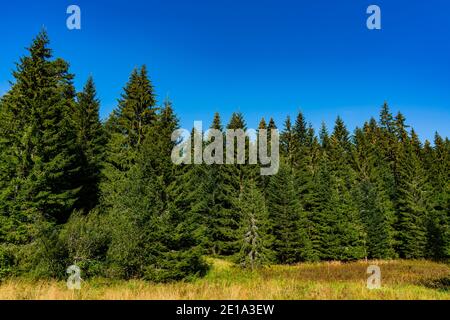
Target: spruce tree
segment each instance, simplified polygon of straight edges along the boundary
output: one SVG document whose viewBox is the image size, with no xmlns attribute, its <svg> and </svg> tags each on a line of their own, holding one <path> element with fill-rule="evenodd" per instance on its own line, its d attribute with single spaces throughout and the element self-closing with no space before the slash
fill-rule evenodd
<svg viewBox="0 0 450 320">
<path fill-rule="evenodd" d="M 450 168 L 450 145 L 436 132 L 434 142 L 434 148 L 425 149 L 425 158 L 429 158 L 427 169 L 429 181 L 432 189 L 432 195 L 430 198 L 431 208 L 427 220 L 427 230 L 428 234 L 427 247 L 427 257 L 440 260 L 445 260 L 450 258 Z"/>
<path fill-rule="evenodd" d="M 200 182 L 202 175 L 195 176 L 196 180 L 189 179 L 190 184 L 184 184 L 185 190 L 177 190 L 182 194 L 188 195 L 186 199 L 188 206 L 187 210 L 180 211 L 176 202 L 173 206 L 171 195 L 173 183 L 177 181 L 175 165 L 171 162 L 171 152 L 178 142 L 171 139 L 172 133 L 179 128 L 177 119 L 170 100 L 166 99 L 163 106 L 158 114 L 156 123 L 148 132 L 140 160 L 140 169 L 143 173 L 145 185 L 156 186 L 152 193 L 157 203 L 163 205 L 158 211 L 150 210 L 152 218 L 145 228 L 149 237 L 149 243 L 157 243 L 161 248 L 156 255 L 155 264 L 146 267 L 145 278 L 152 280 L 177 280 L 189 278 L 199 275 L 203 275 L 206 270 L 206 265 L 201 255 L 202 251 L 200 247 L 202 243 L 200 224 L 202 211 L 195 206 L 196 202 L 192 193 L 197 186 L 195 182 Z M 187 171 L 195 173 L 203 170 L 201 165 L 191 164 Z"/>
<path fill-rule="evenodd" d="M 394 179 L 393 184 L 389 186 L 388 192 L 390 197 L 393 202 L 396 198 L 396 187 L 399 179 L 398 168 L 400 160 L 400 150 L 398 147 L 398 143 L 397 139 L 395 135 L 395 127 L 394 118 L 390 111 L 388 104 L 385 102 L 380 113 L 379 125 L 379 129 L 376 133 L 377 139 L 377 144 L 380 148 L 381 155 L 384 159 L 384 160 L 388 165 L 393 175 Z"/>
<path fill-rule="evenodd" d="M 13 75 L 15 79 L 10 90 L 2 99 L 3 119 L 10 122 L 4 128 L 0 139 L 4 145 L 2 155 L 8 159 L 1 170 L 7 175 L 7 181 L 2 193 L 3 212 L 10 218 L 8 223 L 12 228 L 11 233 L 19 232 L 13 238 L 20 242 L 29 240 L 21 225 L 31 223 L 38 215 L 50 222 L 63 223 L 68 219 L 77 200 L 80 187 L 77 183 L 80 165 L 80 160 L 75 128 L 71 117 L 74 110 L 74 89 L 72 83 L 73 76 L 68 72 L 68 64 L 62 59 L 51 60 L 52 54 L 46 32 L 42 31 L 37 36 L 28 50 L 30 55 L 21 58 Z"/>
<path fill-rule="evenodd" d="M 152 219 L 151 211 L 164 207 L 154 195 L 157 188 L 154 184 L 146 184 L 145 177 L 138 163 L 146 134 L 156 120 L 156 110 L 153 89 L 147 77 L 145 67 L 139 71 L 134 69 L 119 101 L 118 108 L 113 111 L 106 125 L 108 140 L 103 173 L 104 178 L 101 184 L 102 200 L 102 208 L 108 212 L 111 225 L 111 242 L 107 256 L 109 268 L 108 273 L 112 276 L 129 278 L 143 275 L 145 266 L 154 262 L 155 254 L 149 254 L 149 246 L 153 245 L 154 251 L 160 248 L 154 244 L 147 242 L 145 224 Z"/>
<path fill-rule="evenodd" d="M 309 260 L 312 252 L 311 243 L 307 232 L 308 226 L 306 217 L 297 198 L 294 186 L 294 180 L 290 169 L 284 164 L 280 164 L 280 169 L 277 175 L 272 177 L 268 186 L 267 195 L 267 206 L 269 213 L 270 225 L 270 233 L 274 239 L 272 249 L 275 253 L 278 262 L 289 264 L 301 261 Z"/>
<path fill-rule="evenodd" d="M 80 147 L 83 162 L 81 170 L 81 181 L 82 188 L 77 206 L 87 212 L 97 206 L 99 199 L 99 186 L 101 175 L 102 164 L 104 160 L 105 153 L 106 137 L 103 126 L 99 118 L 99 109 L 100 103 L 96 96 L 96 91 L 94 82 L 92 77 L 89 77 L 84 87 L 82 92 L 78 93 L 76 107 L 74 115 L 77 132 L 77 141 Z"/>
<path fill-rule="evenodd" d="M 293 129 L 294 134 L 298 144 L 302 145 L 306 145 L 308 138 L 308 130 L 307 123 L 304 116 L 302 112 L 299 112 L 296 119 Z"/>
<path fill-rule="evenodd" d="M 326 124 L 323 122 L 322 121 L 321 127 L 319 131 L 319 140 L 323 151 L 326 151 L 329 147 L 330 143 L 330 139 L 328 130 Z"/>
<path fill-rule="evenodd" d="M 355 133 L 355 150 L 354 155 L 355 166 L 358 176 L 358 185 L 355 191 L 361 219 L 364 225 L 366 236 L 367 257 L 372 258 L 383 259 L 395 257 L 394 246 L 394 231 L 393 227 L 395 217 L 394 206 L 387 191 L 386 185 L 386 181 L 393 180 L 393 177 L 386 162 L 382 157 L 379 146 L 376 145 L 377 133 L 378 128 L 375 122 L 371 120 L 371 124 L 366 123 L 363 130 L 357 129 Z"/>
<path fill-rule="evenodd" d="M 398 192 L 396 206 L 398 216 L 398 220 L 396 225 L 398 245 L 397 249 L 400 257 L 409 259 L 414 258 L 421 258 L 425 256 L 425 252 L 427 240 L 426 225 L 427 213 L 429 209 L 429 188 L 425 171 L 423 169 L 422 164 L 411 143 L 406 141 L 404 148 L 403 157 L 400 163 L 399 172 Z"/>
<path fill-rule="evenodd" d="M 321 183 L 328 183 L 330 188 L 328 199 L 321 213 L 321 218 L 318 224 L 319 228 L 324 230 L 320 236 L 322 244 L 322 248 L 319 247 L 319 251 L 323 258 L 330 260 L 351 260 L 363 258 L 365 254 L 364 240 L 365 236 L 363 226 L 359 215 L 356 201 L 352 192 L 355 182 L 356 175 L 351 166 L 352 152 L 352 147 L 350 141 L 349 133 L 342 120 L 338 117 L 331 137 L 328 139 L 324 130 L 322 141 L 328 140 L 325 146 L 323 155 L 324 159 L 322 164 L 324 168 L 322 179 Z"/>
<path fill-rule="evenodd" d="M 117 198 L 123 194 L 126 190 L 125 182 L 128 178 L 127 176 L 133 166 L 136 164 L 139 151 L 143 144 L 147 133 L 156 120 L 156 116 L 155 95 L 145 67 L 143 67 L 138 71 L 137 69 L 133 70 L 129 80 L 125 87 L 117 109 L 112 112 L 106 124 L 106 130 L 108 138 L 103 172 L 104 178 L 101 184 L 102 201 L 102 205 L 108 207 L 113 206 Z"/>
<path fill-rule="evenodd" d="M 333 234 L 333 226 L 336 224 L 335 219 L 335 215 L 329 214 L 329 210 L 331 199 L 331 192 L 332 188 L 331 181 L 331 174 L 326 156 L 322 154 L 316 174 L 314 175 L 313 184 L 313 190 L 308 209 L 309 213 L 310 228 L 308 233 L 311 241 L 312 251 L 312 260 L 316 261 L 321 260 L 332 260 L 333 258 L 328 247 L 338 244 L 330 242 L 330 234 Z"/>
<path fill-rule="evenodd" d="M 245 182 L 243 193 L 238 205 L 241 215 L 239 238 L 240 250 L 237 256 L 237 261 L 242 267 L 254 269 L 257 267 L 269 264 L 273 259 L 274 253 L 271 251 L 272 239 L 269 233 L 269 226 L 268 213 L 266 207 L 264 198 L 262 194 L 258 189 L 256 184 L 252 181 Z"/>
<path fill-rule="evenodd" d="M 218 164 L 193 164 L 191 165 L 181 165 L 176 168 L 176 176 L 169 189 L 169 194 L 171 198 L 170 205 L 172 209 L 188 216 L 192 224 L 187 229 L 195 229 L 192 233 L 200 242 L 204 252 L 214 255 L 221 254 L 230 254 L 230 248 L 235 245 L 235 236 L 232 230 L 236 229 L 235 222 L 231 219 L 234 197 L 230 197 L 230 190 L 227 186 L 226 179 L 227 181 L 228 173 L 226 166 Z M 220 115 L 216 112 L 211 129 L 222 131 L 223 129 L 221 124 Z M 191 134 L 191 155 L 193 155 L 194 149 L 194 135 L 201 134 L 194 128 Z M 209 146 L 210 142 L 204 142 L 204 148 Z"/>
<path fill-rule="evenodd" d="M 288 116 L 285 121 L 284 126 L 284 128 L 280 136 L 280 151 L 283 157 L 287 160 L 287 163 L 292 169 L 294 165 L 294 135 L 290 117 Z"/>
<path fill-rule="evenodd" d="M 248 157 L 248 152 L 249 140 L 247 136 L 245 139 L 245 148 L 246 150 L 244 158 L 245 162 L 244 164 L 237 164 L 238 154 L 238 145 L 236 139 L 233 141 L 234 145 L 234 163 L 222 166 L 221 170 L 223 170 L 221 176 L 224 186 L 227 190 L 225 200 L 228 204 L 228 221 L 226 224 L 226 232 L 228 235 L 228 239 L 225 244 L 226 249 L 224 253 L 229 254 L 234 254 L 239 250 L 237 241 L 238 239 L 238 231 L 241 217 L 240 212 L 237 206 L 241 198 L 245 181 L 251 173 L 247 163 Z M 228 130 L 242 130 L 245 132 L 247 129 L 245 120 L 242 113 L 238 112 L 239 113 L 233 113 L 229 122 L 226 128 Z M 225 154 L 227 152 L 225 147 Z"/>
</svg>

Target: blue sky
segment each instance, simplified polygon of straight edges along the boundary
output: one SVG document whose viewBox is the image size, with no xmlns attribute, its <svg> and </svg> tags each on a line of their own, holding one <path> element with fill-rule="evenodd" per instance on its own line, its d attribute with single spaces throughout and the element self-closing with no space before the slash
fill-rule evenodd
<svg viewBox="0 0 450 320">
<path fill-rule="evenodd" d="M 160 102 L 169 94 L 183 127 L 190 128 L 195 120 L 203 120 L 208 126 L 215 111 L 219 111 L 226 122 L 233 111 L 243 111 L 249 127 L 256 127 L 260 118 L 273 116 L 280 128 L 287 114 L 294 116 L 300 109 L 317 129 L 322 120 L 331 128 L 337 115 L 341 115 L 351 130 L 373 116 L 377 117 L 382 103 L 387 99 L 393 111 L 401 110 L 422 139 L 432 139 L 436 130 L 446 137 L 450 135 L 450 2 L 446 0 L 412 1 L 394 0 L 291 1 L 245 0 L 169 0 L 159 1 L 56 0 L 52 1 L 4 1 L 0 6 L 0 27 L 2 38 L 0 53 L 0 94 L 6 92 L 14 65 L 43 25 L 49 33 L 55 55 L 69 61 L 76 76 L 75 86 L 80 89 L 90 73 L 94 76 L 102 103 L 101 114 L 105 118 L 113 108 L 132 69 L 142 64 L 147 65 Z M 69 31 L 66 27 L 66 8 L 71 4 L 79 5 L 82 12 L 82 31 Z M 366 27 L 366 8 L 371 4 L 379 5 L 382 13 L 382 30 L 369 31 Z"/>
</svg>

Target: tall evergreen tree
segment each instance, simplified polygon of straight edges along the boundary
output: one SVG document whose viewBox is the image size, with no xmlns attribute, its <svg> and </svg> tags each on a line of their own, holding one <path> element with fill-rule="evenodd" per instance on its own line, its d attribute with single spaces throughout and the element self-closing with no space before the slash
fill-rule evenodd
<svg viewBox="0 0 450 320">
<path fill-rule="evenodd" d="M 327 139 L 326 131 L 323 130 L 323 141 L 329 140 L 323 145 L 327 146 L 323 149 L 322 172 L 319 176 L 319 187 L 320 192 L 328 191 L 327 201 L 321 209 L 320 215 L 316 219 L 316 230 L 319 230 L 319 238 L 321 244 L 317 249 L 324 260 L 352 260 L 364 257 L 365 253 L 364 240 L 365 236 L 362 223 L 359 216 L 358 211 L 357 204 L 352 193 L 355 183 L 356 176 L 354 171 L 351 166 L 351 155 L 352 149 L 350 141 L 349 133 L 342 120 L 338 116 L 331 138 Z M 320 185 L 324 183 L 328 184 L 328 187 Z"/>
<path fill-rule="evenodd" d="M 142 147 L 146 135 L 156 120 L 156 115 L 157 109 L 155 105 L 155 95 L 145 67 L 143 67 L 138 71 L 137 69 L 133 70 L 129 80 L 125 87 L 117 109 L 113 111 L 106 124 L 106 128 L 108 139 L 103 173 L 105 178 L 101 184 L 102 198 L 102 206 L 110 206 L 114 204 L 117 198 L 125 192 L 125 187 L 124 182 L 128 179 L 127 175 L 136 163 L 140 148 Z"/>
<path fill-rule="evenodd" d="M 284 128 L 280 136 L 280 151 L 283 157 L 287 160 L 287 163 L 292 169 L 294 165 L 294 142 L 295 144 L 294 138 L 294 134 L 291 121 L 289 116 L 285 119 Z"/>
<path fill-rule="evenodd" d="M 366 238 L 367 256 L 370 258 L 377 258 L 379 259 L 395 257 L 394 246 L 394 232 L 393 228 L 395 216 L 394 207 L 387 191 L 386 182 L 393 179 L 392 175 L 386 162 L 382 157 L 379 147 L 376 143 L 377 125 L 373 120 L 370 125 L 367 122 L 363 130 L 357 129 L 355 133 L 355 154 L 354 159 L 357 172 L 358 187 L 355 190 L 361 219 L 364 224 Z"/>
<path fill-rule="evenodd" d="M 230 255 L 235 253 L 237 249 L 237 232 L 239 225 L 239 213 L 235 203 L 238 197 L 235 166 L 214 164 L 192 165 L 185 166 L 184 172 L 181 178 L 185 183 L 174 182 L 183 190 L 178 195 L 184 200 L 189 199 L 189 214 L 200 222 L 199 232 L 203 247 L 208 254 L 217 255 Z M 219 114 L 216 113 L 212 124 L 210 128 L 222 132 L 223 128 Z M 211 137 L 207 137 L 212 142 L 205 142 L 205 147 L 210 146 L 210 143 L 218 142 Z M 225 145 L 223 139 L 223 144 L 218 147 L 222 149 Z M 217 149 L 211 154 L 214 155 Z"/>
<path fill-rule="evenodd" d="M 411 143 L 407 142 L 404 147 L 403 158 L 400 164 L 399 171 L 398 193 L 397 197 L 396 208 L 398 216 L 397 227 L 398 252 L 401 258 L 421 258 L 425 256 L 425 250 L 427 241 L 426 226 L 426 215 L 429 209 L 429 200 L 428 196 L 429 188 L 426 175 L 423 169 L 422 164 Z"/>
<path fill-rule="evenodd" d="M 270 263 L 273 259 L 274 253 L 271 251 L 272 239 L 269 234 L 269 220 L 264 198 L 253 181 L 247 181 L 244 186 L 244 190 L 238 205 L 241 213 L 240 232 L 239 238 L 240 248 L 237 258 L 240 265 L 244 267 L 253 269 Z"/>
<path fill-rule="evenodd" d="M 38 215 L 49 221 L 61 223 L 67 220 L 77 200 L 80 187 L 76 182 L 80 164 L 79 153 L 77 149 L 76 134 L 71 115 L 74 109 L 74 89 L 72 83 L 73 76 L 68 72 L 68 64 L 62 59 L 51 60 L 52 53 L 48 46 L 49 42 L 46 32 L 42 31 L 34 40 L 29 50 L 29 56 L 22 57 L 13 74 L 15 80 L 10 91 L 3 98 L 3 114 L 10 123 L 3 128 L 1 141 L 5 144 L 2 148 L 7 153 L 2 155 L 8 159 L 2 170 L 7 176 L 7 186 L 2 193 L 3 212 L 9 216 L 9 224 L 12 228 L 11 232 L 22 230 L 20 226 L 23 222 L 31 223 Z M 24 231 L 23 236 L 16 235 L 23 241 L 27 239 Z"/>
<path fill-rule="evenodd" d="M 427 257 L 441 260 L 450 259 L 450 169 L 450 145 L 444 141 L 440 135 L 436 133 L 435 136 L 433 149 L 425 149 L 425 158 L 430 160 L 426 166 L 429 180 L 432 190 L 432 194 L 430 197 L 431 209 L 428 215 L 427 222 L 428 239 L 427 250 Z"/>
<path fill-rule="evenodd" d="M 325 123 L 323 122 L 322 121 L 321 127 L 319 133 L 320 144 L 322 148 L 322 150 L 327 150 L 329 147 L 330 143 L 330 139 L 328 130 Z"/>
<path fill-rule="evenodd" d="M 102 164 L 104 160 L 105 154 L 106 137 L 102 123 L 100 122 L 99 113 L 100 103 L 96 96 L 96 88 L 92 77 L 89 77 L 82 92 L 78 93 L 76 106 L 74 114 L 77 133 L 77 139 L 81 150 L 83 163 L 81 170 L 81 181 L 82 188 L 77 206 L 82 209 L 88 211 L 92 209 L 98 204 L 99 198 L 99 186 L 101 174 Z"/>
<path fill-rule="evenodd" d="M 108 212 L 111 225 L 111 242 L 107 256 L 109 268 L 108 272 L 112 276 L 129 278 L 143 275 L 145 271 L 145 266 L 155 263 L 156 251 L 163 250 L 160 241 L 156 244 L 152 240 L 160 230 L 148 233 L 149 229 L 146 224 L 158 220 L 151 214 L 164 207 L 157 196 L 158 185 L 147 183 L 144 172 L 141 168 L 142 150 L 146 136 L 156 121 L 156 109 L 153 89 L 144 66 L 140 70 L 134 69 L 125 88 L 117 108 L 112 113 L 106 124 L 106 130 L 108 138 L 103 174 L 104 178 L 101 184 L 101 200 L 102 208 Z"/>
<path fill-rule="evenodd" d="M 222 172 L 221 177 L 223 180 L 224 185 L 227 190 L 226 195 L 226 199 L 223 199 L 227 202 L 228 220 L 226 230 L 228 237 L 226 242 L 221 244 L 226 246 L 226 254 L 234 254 L 239 250 L 237 241 L 238 239 L 238 230 L 240 223 L 241 216 L 237 205 L 241 198 L 245 181 L 250 174 L 249 166 L 246 163 L 242 164 L 237 164 L 238 154 L 238 144 L 235 138 L 234 145 L 234 164 L 228 164 L 220 169 Z M 245 132 L 247 129 L 245 120 L 242 113 L 238 112 L 232 114 L 231 118 L 226 128 L 228 130 L 236 130 L 240 129 Z M 245 149 L 248 150 L 249 140 L 247 136 L 245 139 Z M 244 159 L 247 163 L 248 158 L 248 154 L 246 151 Z"/>
<path fill-rule="evenodd" d="M 281 164 L 278 174 L 273 176 L 270 181 L 267 192 L 267 205 L 271 226 L 270 233 L 274 238 L 272 249 L 275 252 L 278 263 L 293 263 L 310 259 L 312 252 L 311 243 L 309 239 L 307 231 L 308 227 L 306 216 L 301 207 L 296 195 L 293 176 L 290 169 L 284 164 Z"/>
</svg>

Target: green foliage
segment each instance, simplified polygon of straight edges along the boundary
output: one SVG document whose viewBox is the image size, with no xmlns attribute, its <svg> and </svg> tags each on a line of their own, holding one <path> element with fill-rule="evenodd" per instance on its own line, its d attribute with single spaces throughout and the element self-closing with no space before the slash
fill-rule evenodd
<svg viewBox="0 0 450 320">
<path fill-rule="evenodd" d="M 90 77 L 87 81 L 82 92 L 77 94 L 77 101 L 74 116 L 77 133 L 77 141 L 80 147 L 82 163 L 80 178 L 81 188 L 77 207 L 83 209 L 87 212 L 94 208 L 98 205 L 99 193 L 99 186 L 101 175 L 102 164 L 104 160 L 105 152 L 106 137 L 103 126 L 100 121 L 99 116 L 99 111 L 100 103 L 96 96 L 96 91 L 93 79 Z"/>
<path fill-rule="evenodd" d="M 389 185 L 393 183 L 393 177 L 379 147 L 376 144 L 379 132 L 379 129 L 373 118 L 370 123 L 366 123 L 363 130 L 357 129 L 355 133 L 355 139 L 354 161 L 358 176 L 357 179 L 358 186 L 355 193 L 359 211 L 366 235 L 366 239 L 367 257 L 372 258 L 383 259 L 394 258 L 396 255 L 394 249 L 394 230 L 395 214 L 394 205 L 389 196 Z"/>
<path fill-rule="evenodd" d="M 450 142 L 437 134 L 433 143 L 422 143 L 401 112 L 394 117 L 386 102 L 381 109 L 379 122 L 372 118 L 351 135 L 339 116 L 330 135 L 324 123 L 317 134 L 300 111 L 293 124 L 288 117 L 281 135 L 281 165 L 278 174 L 268 177 L 259 175 L 260 165 L 248 165 L 249 153 L 245 154 L 246 164 L 221 165 L 217 164 L 173 165 L 170 151 L 181 142 L 171 140 L 172 132 L 180 127 L 170 99 L 157 108 L 156 95 L 145 66 L 132 72 L 115 109 L 104 126 L 99 119 L 100 105 L 93 79 L 89 78 L 81 92 L 76 95 L 67 61 L 53 58 L 46 32 L 41 32 L 17 65 L 10 91 L 0 99 L 0 280 L 13 276 L 66 278 L 66 267 L 75 264 L 81 267 L 84 278 L 99 276 L 122 279 L 139 278 L 157 282 L 193 279 L 204 275 L 208 267 L 202 255 L 227 256 L 237 259 L 241 266 L 252 269 L 270 263 L 292 264 L 303 261 L 407 258 L 450 259 Z M 242 113 L 233 113 L 226 128 L 247 130 Z M 271 117 L 269 121 L 261 120 L 258 130 L 278 128 Z M 211 128 L 223 131 L 220 115 L 216 112 Z M 246 139 L 246 148 L 257 143 Z M 204 139 L 203 148 L 212 143 Z"/>
<path fill-rule="evenodd" d="M 108 138 L 106 150 L 106 156 L 103 173 L 104 177 L 100 187 L 102 195 L 102 206 L 114 206 L 115 200 L 124 193 L 125 182 L 128 178 L 127 176 L 131 169 L 136 164 L 139 155 L 139 151 L 143 144 L 146 136 L 156 119 L 156 112 L 153 88 L 147 75 L 146 68 L 142 67 L 139 71 L 135 69 L 132 73 L 119 102 L 118 108 L 114 110 L 107 122 L 106 126 Z"/>
<path fill-rule="evenodd" d="M 201 251 L 197 248 L 198 244 L 196 237 L 189 232 L 192 228 L 192 216 L 179 211 L 172 203 L 177 198 L 172 198 L 171 189 L 175 180 L 175 168 L 170 159 L 171 151 L 177 142 L 171 141 L 171 134 L 178 126 L 178 121 L 173 111 L 171 102 L 167 99 L 159 113 L 154 113 L 153 103 L 150 82 L 145 80 L 146 74 L 144 67 L 139 75 L 135 70 L 132 75 L 118 110 L 110 119 L 109 128 L 112 133 L 109 145 L 110 149 L 108 165 L 105 170 L 105 176 L 111 180 L 105 182 L 103 190 L 104 204 L 108 209 L 111 228 L 111 242 L 107 254 L 108 276 L 122 278 L 136 278 L 143 277 L 149 280 L 158 281 L 176 280 L 194 277 L 203 273 L 206 267 L 201 257 Z M 116 151 L 120 151 L 121 157 L 117 157 Z"/>
<path fill-rule="evenodd" d="M 411 145 L 406 145 L 406 149 L 404 152 L 399 172 L 400 176 L 398 188 L 397 210 L 398 216 L 397 228 L 398 250 L 401 258 L 424 258 L 427 240 L 426 219 L 426 215 L 429 210 L 429 200 L 428 195 L 429 191 L 427 181 L 427 177 L 418 157 L 414 152 Z"/>
<path fill-rule="evenodd" d="M 268 264 L 273 261 L 274 253 L 271 249 L 272 241 L 273 240 L 269 233 L 269 220 L 264 197 L 252 180 L 244 184 L 244 188 L 238 203 L 241 215 L 241 222 L 239 235 L 240 251 L 236 258 L 239 264 L 243 267 L 253 269 Z"/>
<path fill-rule="evenodd" d="M 0 249 L 0 281 L 8 277 L 13 273 L 15 265 L 15 259 L 14 252 L 11 247 L 6 246 L 1 244 Z"/>
<path fill-rule="evenodd" d="M 286 165 L 282 164 L 277 175 L 272 177 L 268 186 L 267 195 L 267 207 L 269 212 L 270 226 L 270 233 L 274 238 L 272 249 L 275 253 L 277 262 L 282 263 L 293 263 L 301 261 L 308 260 L 311 254 L 311 243 L 308 237 L 307 230 L 308 224 L 304 213 L 296 196 L 293 176 L 290 170 Z"/>
<path fill-rule="evenodd" d="M 67 259 L 66 248 L 63 243 L 59 241 L 59 235 L 61 230 L 61 226 L 47 221 L 44 216 L 36 216 L 32 233 L 33 241 L 25 245 L 19 246 L 16 255 L 18 267 L 17 274 L 28 276 L 34 279 L 45 278 L 51 277 L 61 279 L 65 276 L 65 270 L 69 265 Z"/>
<path fill-rule="evenodd" d="M 58 240 L 65 251 L 67 261 L 66 265 L 77 265 L 83 271 L 82 278 L 89 278 L 95 276 L 104 276 L 106 255 L 111 239 L 108 224 L 106 217 L 101 215 L 96 211 L 92 211 L 85 215 L 78 212 L 73 213 L 69 221 L 65 224 L 60 233 Z"/>
<path fill-rule="evenodd" d="M 74 104 L 74 91 L 72 83 L 73 76 L 68 72 L 68 64 L 61 59 L 51 60 L 51 51 L 48 47 L 49 42 L 45 32 L 41 32 L 35 39 L 29 49 L 30 55 L 22 58 L 17 66 L 17 70 L 13 73 L 15 80 L 11 89 L 2 99 L 2 112 L 10 123 L 5 126 L 0 141 L 5 144 L 6 152 L 2 157 L 8 160 L 2 164 L 2 174 L 8 176 L 8 185 L 3 187 L 2 194 L 3 210 L 12 220 L 11 224 L 20 229 L 16 224 L 27 219 L 34 211 L 44 214 L 46 218 L 61 223 L 67 220 L 77 200 L 79 189 L 78 178 L 80 162 L 78 156 L 78 145 L 76 141 L 76 132 L 72 119 Z M 17 235 L 21 241 L 27 241 L 25 233 L 21 236 Z"/>
</svg>

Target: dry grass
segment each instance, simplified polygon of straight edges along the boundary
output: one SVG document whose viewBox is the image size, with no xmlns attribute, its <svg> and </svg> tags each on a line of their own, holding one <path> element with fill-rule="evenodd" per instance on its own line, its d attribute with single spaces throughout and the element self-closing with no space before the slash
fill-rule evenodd
<svg viewBox="0 0 450 320">
<path fill-rule="evenodd" d="M 294 266 L 275 266 L 254 272 L 244 271 L 223 260 L 209 259 L 213 266 L 211 270 L 205 278 L 188 283 L 155 284 L 137 280 L 129 281 L 112 281 L 104 279 L 96 279 L 84 282 L 79 292 L 74 292 L 67 289 L 65 282 L 49 281 L 30 282 L 26 280 L 12 279 L 0 284 L 0 299 L 104 299 L 108 300 L 129 299 L 239 299 L 388 299 L 441 299 L 450 300 L 450 269 L 449 265 L 423 261 L 380 261 L 358 262 L 344 264 L 333 263 L 302 264 Z M 379 265 L 382 273 L 382 289 L 370 290 L 366 288 L 367 275 L 366 270 L 369 264 Z"/>
</svg>

